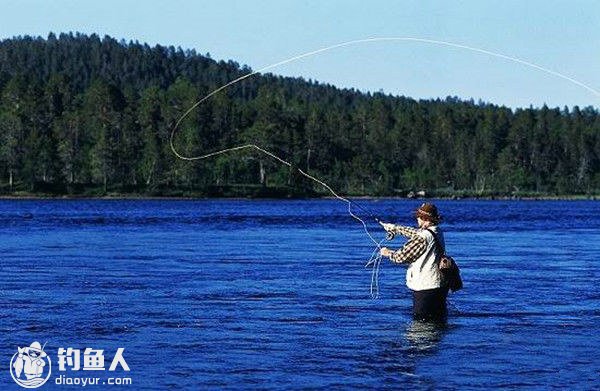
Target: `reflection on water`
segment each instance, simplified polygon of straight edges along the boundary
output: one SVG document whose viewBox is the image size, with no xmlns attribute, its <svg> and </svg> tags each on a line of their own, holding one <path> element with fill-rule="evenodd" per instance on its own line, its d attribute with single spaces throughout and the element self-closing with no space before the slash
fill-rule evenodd
<svg viewBox="0 0 600 391">
<path fill-rule="evenodd" d="M 447 324 L 417 320 L 413 320 L 398 330 L 394 337 L 384 342 L 382 350 L 377 354 L 376 361 L 380 363 L 380 368 L 387 376 L 381 376 L 390 380 L 385 386 L 419 389 L 430 389 L 436 386 L 436 381 L 428 375 L 417 369 L 424 358 L 435 357 L 438 353 L 439 344 L 450 329 Z M 397 377 L 389 377 L 390 374 Z"/>
<path fill-rule="evenodd" d="M 420 321 L 422 320 L 413 320 L 407 327 L 404 334 L 411 350 L 416 354 L 421 353 L 423 354 L 428 353 L 432 353 L 442 339 L 448 328 L 447 323 Z"/>
</svg>

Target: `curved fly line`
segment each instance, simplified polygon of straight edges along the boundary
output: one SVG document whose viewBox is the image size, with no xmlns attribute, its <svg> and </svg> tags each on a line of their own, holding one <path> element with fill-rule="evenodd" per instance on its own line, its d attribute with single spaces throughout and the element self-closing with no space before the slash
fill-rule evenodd
<svg viewBox="0 0 600 391">
<path fill-rule="evenodd" d="M 178 152 L 174 145 L 174 137 L 181 123 L 199 106 L 218 93 L 246 79 L 269 70 L 306 58 L 336 49 L 355 45 L 378 42 L 414 42 L 461 49 L 517 63 L 567 81 L 580 87 L 600 98 L 600 91 L 597 90 L 582 82 L 564 74 L 525 60 L 488 50 L 456 43 L 438 40 L 414 37 L 372 37 L 347 41 L 324 47 L 294 56 L 266 66 L 237 78 L 210 92 L 187 109 L 179 118 L 171 130 L 169 143 L 173 154 L 181 160 L 190 161 L 202 160 L 232 152 L 244 150 L 255 150 L 295 170 L 300 174 L 323 187 L 337 199 L 346 203 L 349 215 L 361 224 L 366 234 L 376 247 L 365 267 L 372 267 L 371 294 L 373 298 L 378 296 L 378 282 L 379 268 L 382 258 L 378 253 L 384 239 L 378 242 L 369 231 L 364 220 L 355 214 L 351 208 L 352 204 L 364 210 L 360 205 L 336 193 L 328 184 L 297 167 L 271 152 L 255 144 L 246 144 L 232 147 L 196 156 L 185 156 Z"/>
</svg>

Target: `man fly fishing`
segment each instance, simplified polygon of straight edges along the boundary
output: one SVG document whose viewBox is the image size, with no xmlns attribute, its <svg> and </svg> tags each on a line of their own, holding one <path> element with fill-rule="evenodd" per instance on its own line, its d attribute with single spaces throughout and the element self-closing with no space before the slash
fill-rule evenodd
<svg viewBox="0 0 600 391">
<path fill-rule="evenodd" d="M 404 236 L 409 239 L 401 249 L 394 251 L 386 247 L 381 248 L 380 252 L 382 256 L 389 257 L 391 261 L 397 264 L 408 264 L 406 275 L 406 284 L 413 293 L 413 315 L 415 319 L 422 320 L 445 321 L 447 314 L 447 307 L 446 300 L 449 288 L 439 267 L 441 258 L 444 254 L 445 245 L 443 234 L 439 227 L 441 219 L 436 206 L 431 203 L 423 203 L 415 212 L 418 228 L 414 228 L 387 223 L 380 223 L 388 233 L 388 238 L 392 239 L 396 234 Z"/>
</svg>

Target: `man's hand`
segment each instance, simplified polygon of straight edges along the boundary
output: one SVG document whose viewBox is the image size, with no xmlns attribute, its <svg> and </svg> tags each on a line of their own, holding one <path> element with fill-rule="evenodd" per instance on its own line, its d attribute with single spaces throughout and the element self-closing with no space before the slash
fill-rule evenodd
<svg viewBox="0 0 600 391">
<path fill-rule="evenodd" d="M 387 232 L 386 239 L 389 241 L 393 240 L 395 236 L 395 232 L 394 231 L 395 225 L 390 223 L 386 223 L 380 222 L 380 223 L 386 232 Z"/>
<path fill-rule="evenodd" d="M 383 256 L 387 257 L 391 257 L 391 255 L 395 252 L 390 249 L 386 247 L 382 247 L 380 250 L 380 254 Z"/>
<path fill-rule="evenodd" d="M 380 222 L 380 224 L 386 232 L 392 232 L 394 229 L 395 225 L 390 223 L 386 223 Z"/>
</svg>

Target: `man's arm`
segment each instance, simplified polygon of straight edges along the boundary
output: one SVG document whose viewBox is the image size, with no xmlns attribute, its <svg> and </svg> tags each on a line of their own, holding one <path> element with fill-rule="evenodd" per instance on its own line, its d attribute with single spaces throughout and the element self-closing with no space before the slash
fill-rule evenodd
<svg viewBox="0 0 600 391">
<path fill-rule="evenodd" d="M 427 248 L 427 241 L 422 236 L 415 235 L 399 250 L 391 253 L 390 260 L 395 263 L 411 263 L 418 259 L 422 255 L 424 254 Z"/>
<path fill-rule="evenodd" d="M 418 229 L 410 227 L 392 224 L 390 223 L 382 223 L 383 228 L 387 231 L 386 232 L 390 233 L 394 235 L 401 235 L 406 237 L 410 239 L 415 236 L 417 235 Z"/>
</svg>

